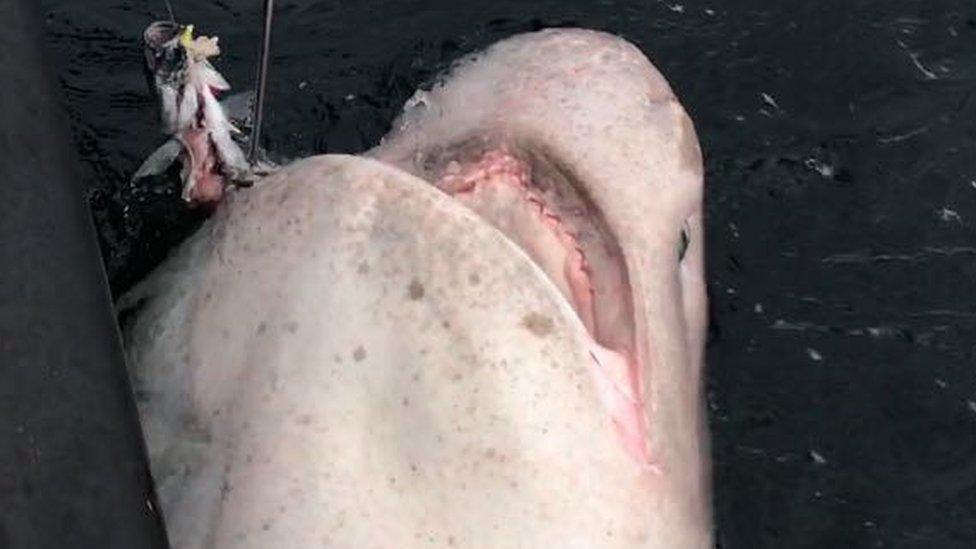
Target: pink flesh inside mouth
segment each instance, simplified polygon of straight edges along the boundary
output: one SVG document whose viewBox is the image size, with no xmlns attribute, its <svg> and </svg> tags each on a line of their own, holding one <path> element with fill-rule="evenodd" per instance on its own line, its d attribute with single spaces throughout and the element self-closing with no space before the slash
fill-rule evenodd
<svg viewBox="0 0 976 549">
<path fill-rule="evenodd" d="M 544 174 L 553 170 L 532 170 L 533 162 L 525 161 L 502 146 L 489 149 L 471 162 L 450 161 L 435 177 L 436 186 L 481 216 L 523 249 L 559 289 L 576 312 L 590 337 L 588 344 L 592 361 L 589 365 L 600 398 L 627 453 L 642 466 L 654 470 L 648 446 L 648 430 L 643 397 L 643 369 L 636 351 L 632 296 L 624 259 L 616 240 L 602 221 L 601 214 L 564 179 Z"/>
</svg>

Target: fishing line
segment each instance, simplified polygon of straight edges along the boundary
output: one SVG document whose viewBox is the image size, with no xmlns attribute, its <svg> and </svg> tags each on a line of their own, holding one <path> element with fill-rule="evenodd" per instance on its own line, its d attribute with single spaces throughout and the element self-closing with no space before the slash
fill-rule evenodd
<svg viewBox="0 0 976 549">
<path fill-rule="evenodd" d="M 274 4 L 274 0 L 264 0 L 264 21 L 262 37 L 262 43 L 259 57 L 258 72 L 256 84 L 254 108 L 252 118 L 253 124 L 249 154 L 249 160 L 252 165 L 257 162 L 257 158 L 265 97 L 272 23 Z"/>
<path fill-rule="evenodd" d="M 171 5 L 170 0 L 164 0 L 171 22 L 176 23 L 176 18 L 175 20 L 174 12 Z"/>
</svg>

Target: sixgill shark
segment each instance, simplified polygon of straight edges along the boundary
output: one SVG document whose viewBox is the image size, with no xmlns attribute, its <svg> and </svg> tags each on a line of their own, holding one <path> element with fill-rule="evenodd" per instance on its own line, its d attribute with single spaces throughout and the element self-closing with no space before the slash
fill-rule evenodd
<svg viewBox="0 0 976 549">
<path fill-rule="evenodd" d="M 257 170 L 244 159 L 237 130 L 216 96 L 230 87 L 210 62 L 219 51 L 217 38 L 195 37 L 189 26 L 147 30 L 147 44 L 167 133 L 172 137 L 136 174 L 158 173 L 178 159 L 182 164 L 183 198 L 192 204 L 219 204 L 206 224 L 119 302 L 132 313 L 123 334 L 167 531 L 175 547 L 496 548 L 712 548 L 708 451 L 701 390 L 706 323 L 702 208 L 703 162 L 693 124 L 666 81 L 637 47 L 614 35 L 582 29 L 554 29 L 512 36 L 458 62 L 430 88 L 416 91 L 379 145 L 360 155 L 320 155 Z"/>
</svg>

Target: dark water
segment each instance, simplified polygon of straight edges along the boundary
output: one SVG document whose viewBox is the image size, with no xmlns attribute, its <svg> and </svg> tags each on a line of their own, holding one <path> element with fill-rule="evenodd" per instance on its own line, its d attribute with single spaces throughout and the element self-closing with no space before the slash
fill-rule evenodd
<svg viewBox="0 0 976 549">
<path fill-rule="evenodd" d="M 976 80 L 976 3 L 969 1 L 610 1 L 278 1 L 267 146 L 283 156 L 361 151 L 375 144 L 410 93 L 456 57 L 512 34 L 547 26 L 585 26 L 619 33 L 640 46 L 668 78 L 696 122 L 706 157 L 712 330 L 709 351 L 708 400 L 713 437 L 716 519 L 722 548 L 840 547 L 967 548 L 976 546 Z M 140 34 L 147 22 L 164 14 L 163 2 L 46 0 L 49 38 L 57 57 L 113 288 L 119 293 L 153 267 L 199 223 L 201 215 L 185 212 L 175 188 L 134 189 L 126 178 L 161 140 L 141 69 Z M 259 32 L 260 1 L 173 0 L 178 18 L 222 39 L 219 67 L 240 90 L 250 86 Z"/>
</svg>

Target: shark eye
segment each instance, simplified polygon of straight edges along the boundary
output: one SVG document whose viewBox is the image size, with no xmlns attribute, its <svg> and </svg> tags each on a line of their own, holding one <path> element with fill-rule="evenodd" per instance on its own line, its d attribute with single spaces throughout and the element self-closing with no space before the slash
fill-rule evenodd
<svg viewBox="0 0 976 549">
<path fill-rule="evenodd" d="M 680 237 L 678 249 L 678 258 L 679 262 L 683 261 L 686 253 L 689 246 L 690 240 L 689 233 L 687 225 L 682 227 L 680 233 Z"/>
</svg>

